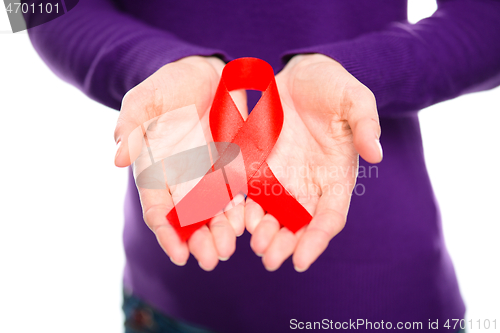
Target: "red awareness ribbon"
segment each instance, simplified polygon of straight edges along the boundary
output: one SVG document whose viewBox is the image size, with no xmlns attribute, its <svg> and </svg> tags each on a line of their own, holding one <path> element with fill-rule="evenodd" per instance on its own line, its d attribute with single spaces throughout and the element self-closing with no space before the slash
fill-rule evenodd
<svg viewBox="0 0 500 333">
<path fill-rule="evenodd" d="M 229 142 L 238 146 L 242 153 L 245 169 L 236 172 L 245 173 L 248 186 L 247 196 L 255 201 L 268 213 L 274 216 L 282 226 L 287 228 L 294 233 L 310 222 L 312 218 L 308 211 L 285 189 L 272 172 L 266 161 L 278 139 L 283 125 L 284 115 L 272 67 L 265 61 L 255 58 L 241 58 L 229 62 L 223 70 L 210 112 L 210 126 L 214 142 Z M 182 240 L 186 240 L 199 228 L 209 222 L 210 218 L 181 227 L 177 211 L 179 207 L 188 208 L 194 211 L 214 207 L 215 211 L 219 211 L 221 206 L 229 203 L 213 194 L 220 190 L 220 178 L 216 177 L 212 171 L 222 169 L 234 158 L 234 152 L 227 149 L 219 154 L 219 158 L 210 170 L 200 181 L 167 215 L 167 219 L 176 230 Z M 263 91 L 262 96 L 245 122 L 230 95 L 230 91 L 240 89 Z M 235 178 L 229 171 L 224 175 L 228 191 L 229 187 L 227 176 Z M 264 192 L 264 185 L 273 190 Z M 231 187 L 230 200 L 235 190 Z"/>
</svg>

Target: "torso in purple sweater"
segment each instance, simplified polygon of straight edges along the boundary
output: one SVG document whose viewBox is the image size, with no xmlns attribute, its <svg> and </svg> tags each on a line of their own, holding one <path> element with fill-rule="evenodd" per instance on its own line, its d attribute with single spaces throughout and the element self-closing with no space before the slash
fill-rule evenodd
<svg viewBox="0 0 500 333">
<path fill-rule="evenodd" d="M 236 252 L 228 262 L 221 262 L 213 272 L 203 272 L 192 257 L 184 268 L 175 266 L 161 250 L 153 234 L 143 222 L 140 203 L 132 174 L 126 198 L 124 239 L 126 255 L 125 287 L 168 315 L 202 325 L 219 332 L 246 333 L 288 332 L 290 320 L 311 321 L 331 320 L 338 322 L 360 319 L 376 322 L 422 322 L 425 333 L 429 320 L 462 319 L 465 311 L 452 264 L 444 245 L 439 211 L 426 170 L 417 114 L 421 108 L 466 92 L 496 86 L 500 81 L 500 19 L 500 2 L 491 0 L 472 1 L 460 0 L 441 1 L 437 16 L 411 26 L 406 20 L 406 2 L 401 0 L 317 1 L 292 0 L 280 1 L 115 0 L 81 0 L 79 5 L 65 16 L 29 31 L 33 44 L 55 72 L 80 88 L 91 97 L 117 109 L 123 94 L 164 64 L 188 55 L 222 54 L 226 59 L 248 56 L 263 58 L 277 70 L 282 67 L 281 54 L 303 52 L 319 52 L 334 58 L 375 93 L 381 119 L 384 160 L 375 169 L 361 160 L 358 192 L 353 195 L 346 226 L 314 264 L 304 273 L 295 272 L 289 259 L 277 272 L 266 272 L 259 258 L 250 249 L 248 232 L 238 239 Z M 59 33 L 35 33 L 44 29 Z"/>
<path fill-rule="evenodd" d="M 325 318 L 337 321 L 347 321 L 359 318 L 374 321 L 422 321 L 427 325 L 428 319 L 463 318 L 464 310 L 452 265 L 443 243 L 438 210 L 425 168 L 417 116 L 396 119 L 382 119 L 384 161 L 374 169 L 361 160 L 361 168 L 366 168 L 366 177 L 357 181 L 365 187 L 357 187 L 358 194 L 353 197 L 346 227 L 330 244 L 327 250 L 306 273 L 295 273 L 290 259 L 276 272 L 270 273 L 265 270 L 260 259 L 250 250 L 248 233 L 238 239 L 236 254 L 227 262 L 221 262 L 215 271 L 208 273 L 201 270 L 193 257 L 182 269 L 172 264 L 158 246 L 154 236 L 143 222 L 136 188 L 131 176 L 126 204 L 126 222 L 124 238 L 127 257 L 126 286 L 168 314 L 224 332 L 286 332 L 293 317 L 301 321 L 320 321 Z M 267 6 L 268 1 L 255 2 L 213 1 L 170 1 L 168 5 L 161 1 L 140 2 L 136 1 L 123 1 L 126 10 L 149 23 L 167 30 L 194 44 L 223 50 L 232 57 L 252 56 L 264 59 L 277 69 L 280 65 L 280 55 L 287 50 L 349 39 L 370 31 L 382 29 L 393 21 L 406 21 L 406 7 L 403 1 L 388 1 L 382 5 L 375 1 L 360 1 L 355 5 L 350 1 L 329 1 L 317 7 L 306 1 L 288 1 L 280 6 Z"/>
</svg>

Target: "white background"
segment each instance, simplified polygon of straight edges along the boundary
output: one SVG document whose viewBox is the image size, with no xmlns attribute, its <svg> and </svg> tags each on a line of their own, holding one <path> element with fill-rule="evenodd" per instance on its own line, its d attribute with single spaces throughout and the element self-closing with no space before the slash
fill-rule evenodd
<svg viewBox="0 0 500 333">
<path fill-rule="evenodd" d="M 121 240 L 126 170 L 113 167 L 114 149 L 113 132 L 118 113 L 90 100 L 76 89 L 58 79 L 43 63 L 33 49 L 26 33 L 11 34 L 6 12 L 0 9 L 0 143 L 1 147 L 0 174 L 3 179 L 0 190 L 0 331 L 5 332 L 120 332 L 123 318 L 121 312 L 121 277 L 124 261 Z M 496 319 L 500 331 L 500 257 L 500 214 L 498 209 L 500 198 L 500 149 L 500 89 L 465 96 L 428 108 L 420 113 L 425 152 L 429 171 L 441 209 L 447 245 L 454 261 L 462 292 L 468 307 L 468 317 L 474 320 Z M 411 0 L 409 7 L 410 20 L 414 22 L 433 13 L 436 7 L 432 0 Z M 494 332 L 475 329 L 471 332 Z"/>
</svg>

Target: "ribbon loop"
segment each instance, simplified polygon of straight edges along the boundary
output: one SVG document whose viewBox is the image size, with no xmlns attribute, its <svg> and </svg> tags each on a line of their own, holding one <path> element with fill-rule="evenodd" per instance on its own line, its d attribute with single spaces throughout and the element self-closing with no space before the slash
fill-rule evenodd
<svg viewBox="0 0 500 333">
<path fill-rule="evenodd" d="M 223 80 L 228 91 L 231 91 L 239 89 L 247 89 L 265 91 L 270 84 L 274 82 L 274 72 L 272 67 L 266 62 L 256 58 L 240 58 L 230 62 L 225 66 L 221 77 L 221 81 Z"/>
</svg>

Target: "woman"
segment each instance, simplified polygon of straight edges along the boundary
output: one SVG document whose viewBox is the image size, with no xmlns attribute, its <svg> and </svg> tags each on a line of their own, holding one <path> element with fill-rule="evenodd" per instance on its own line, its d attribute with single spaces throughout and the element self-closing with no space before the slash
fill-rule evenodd
<svg viewBox="0 0 500 333">
<path fill-rule="evenodd" d="M 356 322 L 357 329 L 369 332 L 383 324 L 425 331 L 437 322 L 437 331 L 459 331 L 445 322 L 464 318 L 465 308 L 459 292 L 453 267 L 443 241 L 439 211 L 425 167 L 417 111 L 430 105 L 469 92 L 495 87 L 500 81 L 500 1 L 442 0 L 435 15 L 412 26 L 406 20 L 406 4 L 401 1 L 323 1 L 315 3 L 300 1 L 199 2 L 193 1 L 151 1 L 147 3 L 124 0 L 84 0 L 62 17 L 28 31 L 34 46 L 53 70 L 94 99 L 121 112 L 115 136 L 120 146 L 114 163 L 123 167 L 131 164 L 126 137 L 145 121 L 191 103 L 204 115 L 208 111 L 225 62 L 235 58 L 251 56 L 263 59 L 273 66 L 285 114 L 285 125 L 268 162 L 274 171 L 281 167 L 307 165 L 350 168 L 361 154 L 356 188 L 349 172 L 332 181 L 347 184 L 341 195 L 323 191 L 298 200 L 314 215 L 310 225 L 295 235 L 283 228 L 256 203 L 249 200 L 199 230 L 184 244 L 176 235 L 165 217 L 171 206 L 169 192 L 141 192 L 141 201 L 131 172 L 127 191 L 124 240 L 127 262 L 124 275 L 126 332 L 279 332 L 315 326 L 315 322 L 335 329 Z M 293 194 L 294 184 L 316 182 L 314 176 L 280 178 Z M 233 96 L 244 116 L 245 95 L 239 91 Z M 381 162 L 379 118 L 384 135 L 380 138 L 385 158 L 375 169 L 369 163 Z M 320 179 L 319 183 L 333 184 L 331 179 Z M 248 105 L 253 105 L 257 98 L 250 96 Z M 189 252 L 197 259 L 188 260 Z M 249 233 L 243 233 L 244 222 Z"/>
</svg>

